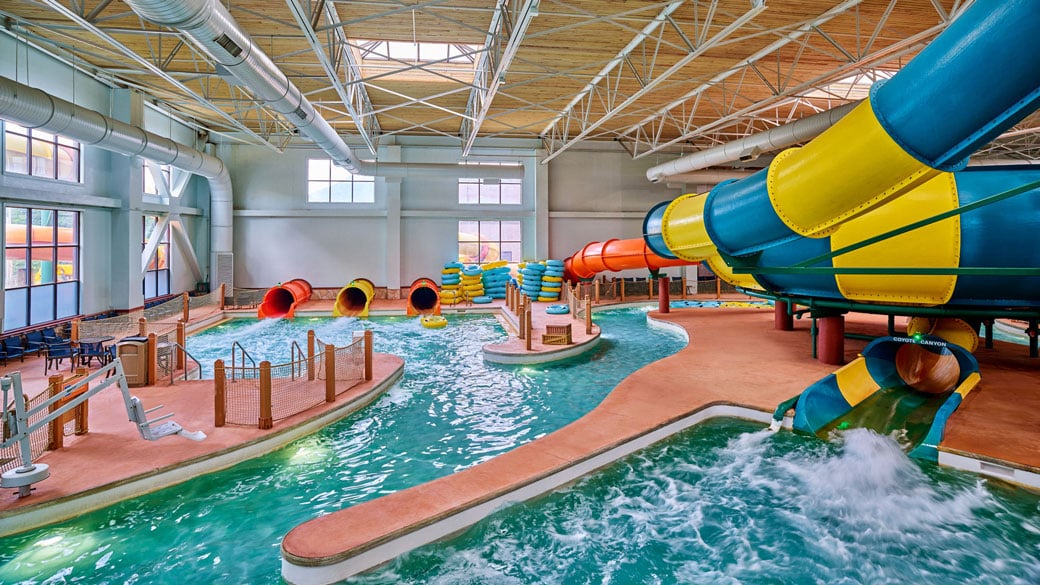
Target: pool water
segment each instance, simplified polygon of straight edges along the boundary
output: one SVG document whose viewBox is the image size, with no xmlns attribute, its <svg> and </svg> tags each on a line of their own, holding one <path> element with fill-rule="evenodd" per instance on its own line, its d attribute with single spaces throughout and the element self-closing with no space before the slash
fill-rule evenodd
<svg viewBox="0 0 1040 585">
<path fill-rule="evenodd" d="M 0 583 L 280 583 L 280 541 L 287 531 L 308 519 L 442 476 L 480 462 L 560 428 L 592 409 L 629 373 L 686 345 L 684 336 L 646 327 L 646 307 L 608 310 L 594 316 L 605 332 L 598 347 L 581 357 L 547 365 L 507 366 L 484 363 L 481 346 L 506 339 L 504 332 L 492 316 L 450 316 L 446 329 L 424 329 L 415 318 L 332 319 L 232 322 L 189 338 L 187 349 L 204 364 L 218 358 L 230 362 L 232 341 L 239 340 L 255 360 L 288 361 L 292 339 L 304 346 L 308 327 L 326 342 L 345 343 L 362 327 L 374 330 L 375 351 L 398 354 L 406 359 L 404 378 L 370 406 L 321 431 L 266 456 L 56 525 L 0 539 Z M 171 437 L 156 444 L 155 448 L 181 438 Z"/>
<path fill-rule="evenodd" d="M 590 476 L 571 487 L 501 511 L 452 540 L 420 548 L 375 571 L 351 579 L 351 583 L 454 584 L 755 584 L 964 583 L 1004 585 L 1040 583 L 1040 496 L 989 480 L 909 459 L 892 438 L 863 429 L 843 431 L 830 443 L 784 431 L 774 434 L 751 423 L 730 419 L 712 421 L 677 435 Z"/>
</svg>

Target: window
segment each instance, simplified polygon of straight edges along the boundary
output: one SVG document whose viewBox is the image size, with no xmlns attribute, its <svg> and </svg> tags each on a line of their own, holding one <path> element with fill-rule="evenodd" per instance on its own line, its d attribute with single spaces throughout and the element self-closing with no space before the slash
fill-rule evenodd
<svg viewBox="0 0 1040 585">
<path fill-rule="evenodd" d="M 521 260 L 521 221 L 517 220 L 508 221 L 492 220 L 460 220 L 458 230 L 458 253 L 459 261 L 466 264 L 482 264 L 503 260 L 515 265 Z"/>
<path fill-rule="evenodd" d="M 308 164 L 308 202 L 317 203 L 374 203 L 374 189 L 375 181 L 374 177 L 359 175 L 353 175 L 346 170 L 333 164 L 331 160 L 325 159 L 309 159 Z"/>
<path fill-rule="evenodd" d="M 522 179 L 485 179 L 459 178 L 458 183 L 459 204 L 502 205 L 520 205 L 522 201 Z"/>
<path fill-rule="evenodd" d="M 162 195 L 159 188 L 154 179 L 152 171 L 145 165 L 143 169 L 143 193 L 158 196 Z M 166 187 L 166 191 L 169 192 L 169 188 L 171 184 L 171 166 L 168 164 L 163 164 L 159 166 L 163 181 Z"/>
<path fill-rule="evenodd" d="M 37 129 L 30 129 L 5 121 L 5 138 L 4 147 L 6 172 L 64 181 L 81 182 L 81 147 L 79 143 L 60 136 Z"/>
<path fill-rule="evenodd" d="M 80 285 L 79 260 L 80 249 L 79 236 L 80 212 L 7 206 L 5 210 L 5 305 L 4 330 L 11 330 L 74 316 L 79 314 Z"/>
<path fill-rule="evenodd" d="M 386 61 L 395 60 L 410 63 L 428 63 L 442 61 L 450 63 L 472 64 L 481 49 L 479 46 L 453 43 L 364 40 L 356 42 L 360 48 L 360 56 L 363 61 Z"/>
<path fill-rule="evenodd" d="M 168 223 L 164 228 L 154 255 L 152 257 L 144 275 L 143 284 L 143 295 L 145 300 L 163 296 L 169 294 L 170 290 L 171 273 L 169 260 L 170 256 L 170 231 Z M 158 227 L 160 217 L 146 214 L 143 218 L 142 241 L 144 250 L 153 231 Z"/>
</svg>

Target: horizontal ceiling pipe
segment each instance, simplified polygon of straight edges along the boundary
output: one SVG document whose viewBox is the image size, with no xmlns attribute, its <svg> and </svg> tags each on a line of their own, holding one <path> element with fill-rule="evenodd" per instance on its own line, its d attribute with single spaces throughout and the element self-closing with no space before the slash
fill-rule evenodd
<svg viewBox="0 0 1040 585">
<path fill-rule="evenodd" d="M 77 105 L 5 77 L 0 77 L 0 117 L 28 128 L 40 129 L 107 150 L 130 156 L 137 156 L 203 176 L 209 181 L 211 201 L 211 248 L 213 253 L 232 253 L 232 187 L 228 170 L 220 159 L 193 148 Z"/>
<path fill-rule="evenodd" d="M 856 101 L 784 125 L 715 147 L 697 152 L 650 168 L 646 172 L 647 179 L 654 183 L 672 180 L 672 175 L 687 173 L 713 166 L 756 157 L 761 154 L 792 146 L 816 137 L 851 111 L 860 102 Z"/>
<path fill-rule="evenodd" d="M 410 176 L 409 173 L 430 172 L 426 167 L 440 166 L 442 174 L 455 174 L 448 169 L 460 166 L 455 164 L 433 165 L 410 165 L 398 163 L 380 163 L 358 159 L 332 126 L 319 114 L 313 105 L 264 51 L 258 47 L 219 0 L 181 0 L 177 2 L 166 0 L 125 0 L 126 4 L 141 17 L 154 24 L 179 30 L 253 93 L 254 98 L 280 113 L 328 155 L 334 163 L 355 174 L 371 176 Z M 522 169 L 496 170 L 495 175 L 511 174 L 509 178 L 522 178 Z"/>
</svg>

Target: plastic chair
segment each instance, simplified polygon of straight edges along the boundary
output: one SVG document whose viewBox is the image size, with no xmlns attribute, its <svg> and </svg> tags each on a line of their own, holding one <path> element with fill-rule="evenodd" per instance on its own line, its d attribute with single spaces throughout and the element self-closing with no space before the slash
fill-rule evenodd
<svg viewBox="0 0 1040 585">
<path fill-rule="evenodd" d="M 61 363 L 63 359 L 70 358 L 70 372 L 75 366 L 77 353 L 76 349 L 71 346 L 70 342 L 64 342 L 47 344 L 45 350 L 45 376 L 51 367 L 57 368 Z"/>
<path fill-rule="evenodd" d="M 32 353 L 39 356 L 47 342 L 44 337 L 42 329 L 28 332 L 25 336 L 26 346 L 25 354 Z"/>
<path fill-rule="evenodd" d="M 0 357 L 3 361 L 5 366 L 9 358 L 18 357 L 23 363 L 26 350 L 23 344 L 20 336 L 14 336 L 2 340 L 0 343 Z"/>
</svg>

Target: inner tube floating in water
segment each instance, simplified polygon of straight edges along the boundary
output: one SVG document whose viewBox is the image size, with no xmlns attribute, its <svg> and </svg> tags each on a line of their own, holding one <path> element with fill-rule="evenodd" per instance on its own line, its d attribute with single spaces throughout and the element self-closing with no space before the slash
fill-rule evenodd
<svg viewBox="0 0 1040 585">
<path fill-rule="evenodd" d="M 565 314 L 569 313 L 569 306 L 566 304 L 554 304 L 546 307 L 545 312 L 548 314 Z"/>
<path fill-rule="evenodd" d="M 420 319 L 422 326 L 427 328 L 436 329 L 444 328 L 447 324 L 447 320 L 445 317 L 438 315 L 423 315 Z"/>
</svg>

